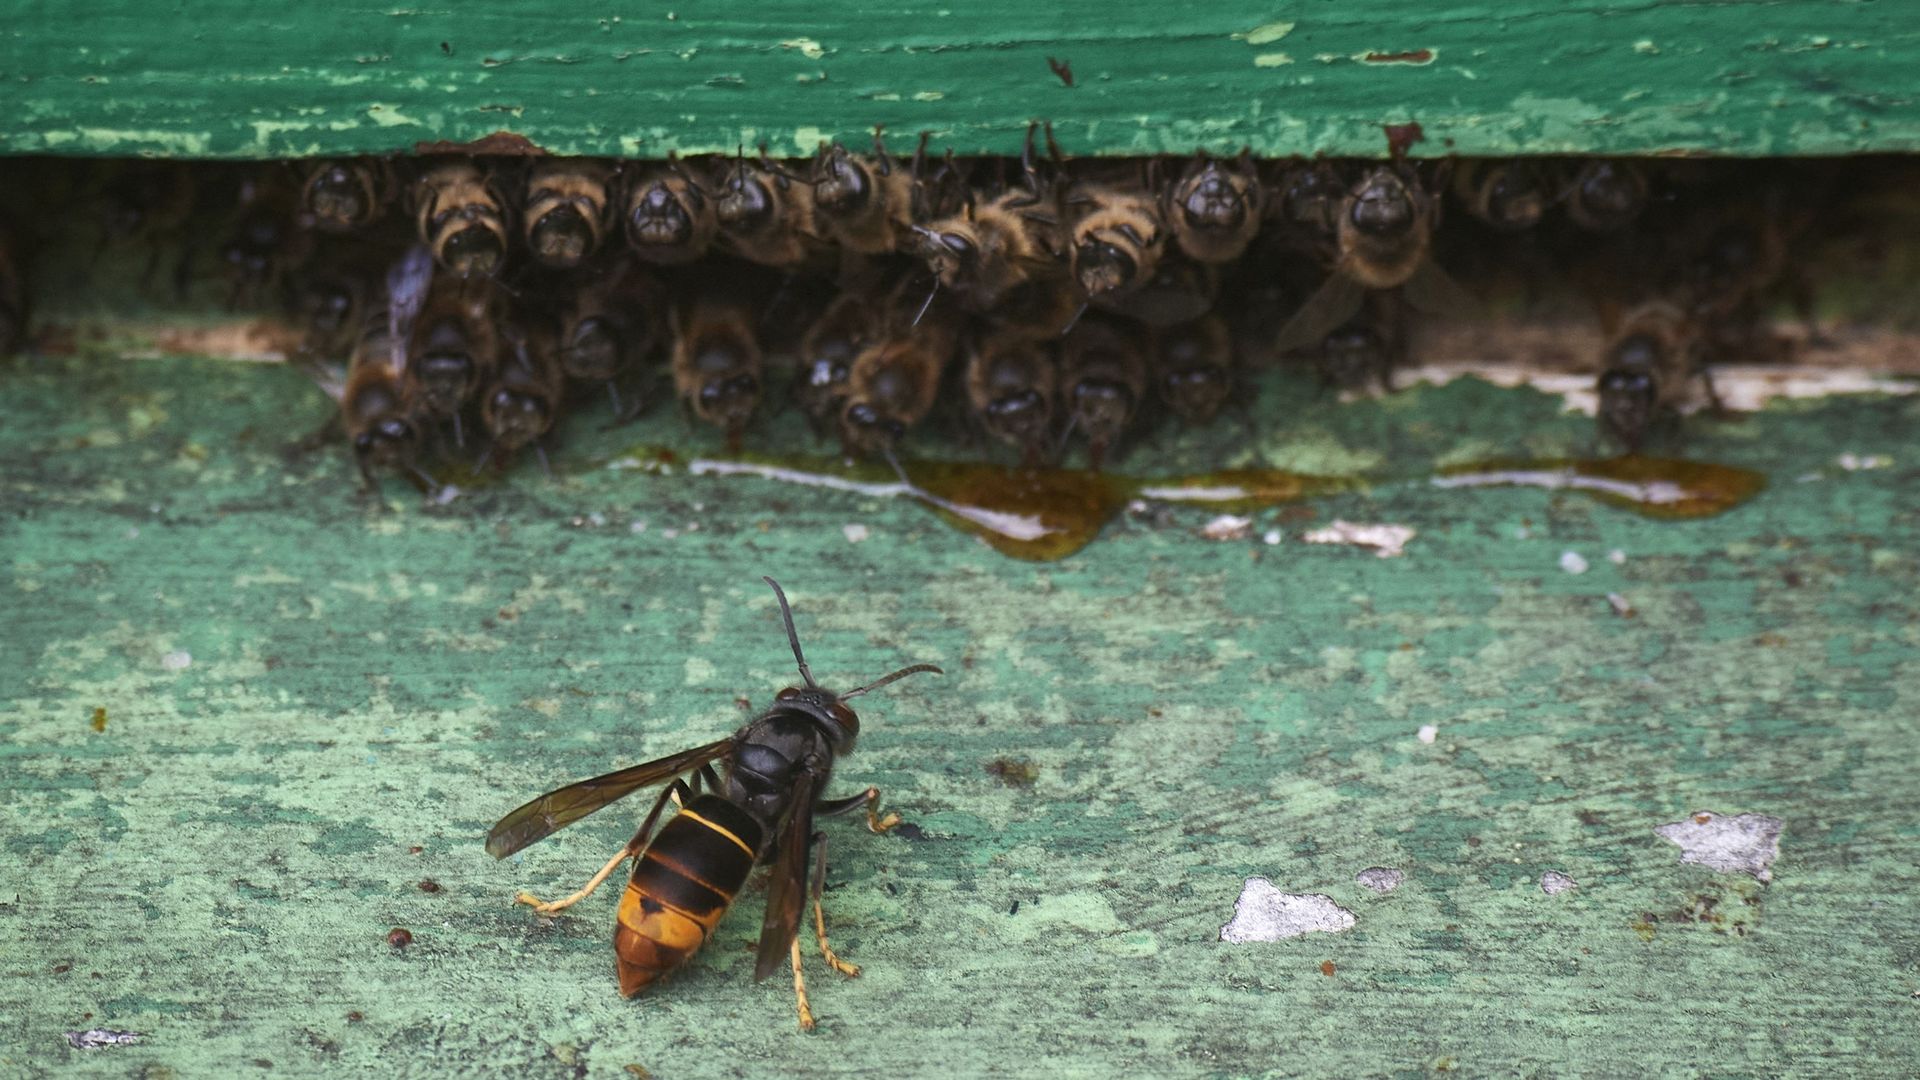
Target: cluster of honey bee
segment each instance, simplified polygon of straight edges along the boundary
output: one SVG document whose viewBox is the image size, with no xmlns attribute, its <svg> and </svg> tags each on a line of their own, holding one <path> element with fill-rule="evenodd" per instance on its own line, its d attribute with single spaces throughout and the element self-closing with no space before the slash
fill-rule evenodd
<svg viewBox="0 0 1920 1080">
<path fill-rule="evenodd" d="M 1247 399 L 1249 366 L 1280 358 L 1309 364 L 1329 386 L 1387 388 L 1408 349 L 1410 314 L 1471 315 L 1481 302 L 1448 271 L 1498 249 L 1507 263 L 1550 247 L 1584 268 L 1611 336 L 1599 363 L 1602 429 L 1632 450 L 1703 385 L 1711 362 L 1770 348 L 1764 312 L 1791 279 L 1779 198 L 1744 200 L 1742 214 L 1718 211 L 1719 187 L 1679 166 L 1606 159 L 1409 160 L 1403 151 L 1418 130 L 1389 129 L 1390 159 L 1370 162 L 1232 157 L 1067 160 L 1046 124 L 1032 124 L 1019 158 L 932 156 L 924 134 L 910 155 L 894 152 L 879 131 L 860 152 L 833 141 L 808 160 L 776 160 L 760 152 L 647 162 L 545 157 L 358 158 L 230 167 L 231 210 L 214 243 L 234 302 L 291 304 L 305 336 L 299 357 L 331 395 L 363 476 L 390 467 L 425 482 L 435 461 L 454 457 L 501 466 L 544 443 L 574 396 L 601 394 L 621 422 L 664 394 L 739 445 L 757 414 L 782 406 L 774 375 L 790 371 L 786 399 L 850 454 L 888 456 L 947 401 L 968 433 L 1031 465 L 1083 452 L 1096 469 L 1156 416 L 1201 425 Z M 100 213 L 109 242 L 138 243 L 190 229 L 196 193 L 187 168 L 131 162 L 107 183 Z M 25 317 L 19 274 L 0 237 L 0 335 L 16 335 Z M 1440 230 L 1446 208 L 1466 223 Z"/>
</svg>

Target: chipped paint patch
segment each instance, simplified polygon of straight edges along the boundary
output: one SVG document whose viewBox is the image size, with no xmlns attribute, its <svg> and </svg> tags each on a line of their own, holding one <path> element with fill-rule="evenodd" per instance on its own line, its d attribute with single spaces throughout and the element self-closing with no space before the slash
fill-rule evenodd
<svg viewBox="0 0 1920 1080">
<path fill-rule="evenodd" d="M 1416 733 L 1417 740 L 1423 744 L 1431 745 L 1436 741 L 1438 730 L 1437 726 L 1429 724 L 1420 726 Z"/>
<path fill-rule="evenodd" d="M 1355 877 L 1356 883 L 1377 893 L 1383 894 L 1394 890 L 1404 883 L 1405 875 L 1402 871 L 1394 868 L 1375 866 L 1360 871 Z"/>
<path fill-rule="evenodd" d="M 870 535 L 870 530 L 868 526 L 856 523 L 843 525 L 841 531 L 849 543 L 859 543 L 868 539 Z"/>
<path fill-rule="evenodd" d="M 1681 863 L 1697 864 L 1722 873 L 1745 873 L 1764 883 L 1772 881 L 1771 864 L 1779 856 L 1779 838 L 1784 826 L 1782 819 L 1767 815 L 1750 813 L 1729 816 L 1710 811 L 1697 811 L 1684 820 L 1660 826 L 1653 831 L 1681 847 Z"/>
<path fill-rule="evenodd" d="M 68 1031 L 63 1034 L 71 1047 L 78 1050 L 91 1051 L 116 1046 L 133 1045 L 145 1038 L 144 1033 L 106 1029 L 91 1029 L 83 1031 Z"/>
<path fill-rule="evenodd" d="M 1774 400 L 1819 399 L 1838 395 L 1875 394 L 1902 396 L 1920 393 L 1920 380 L 1858 368 L 1799 366 L 1755 366 L 1719 365 L 1713 371 L 1714 386 L 1729 410 L 1740 412 L 1758 411 Z M 1475 377 L 1506 388 L 1524 386 L 1562 398 L 1564 410 L 1593 417 L 1598 411 L 1596 376 L 1590 372 L 1544 371 L 1513 363 L 1447 361 L 1405 369 L 1396 379 L 1440 386 L 1462 377 Z M 1679 411 L 1688 415 L 1707 407 L 1702 395 L 1679 404 Z"/>
<path fill-rule="evenodd" d="M 1264 68 L 1270 68 L 1290 65 L 1294 62 L 1290 54 L 1283 52 L 1262 53 L 1254 57 L 1254 66 Z"/>
<path fill-rule="evenodd" d="M 1562 553 L 1559 559 L 1559 566 L 1565 572 L 1572 575 L 1578 575 L 1586 573 L 1589 568 L 1589 562 L 1577 552 L 1569 550 Z"/>
<path fill-rule="evenodd" d="M 1395 52 L 1382 52 L 1372 51 L 1362 54 L 1356 54 L 1353 59 L 1370 64 L 1402 64 L 1416 66 L 1425 66 L 1433 63 L 1437 55 L 1437 50 L 1425 48 Z"/>
<path fill-rule="evenodd" d="M 701 657 L 688 657 L 684 663 L 683 685 L 692 687 L 708 685 L 716 676 L 717 670 L 711 662 Z"/>
<path fill-rule="evenodd" d="M 1352 929 L 1356 921 L 1355 915 L 1323 894 L 1291 894 L 1280 890 L 1264 877 L 1251 877 L 1245 881 L 1231 920 L 1221 928 L 1219 940 L 1235 944 L 1277 941 L 1314 932 L 1339 933 Z"/>
<path fill-rule="evenodd" d="M 1200 535 L 1205 539 L 1217 541 L 1243 540 L 1249 536 L 1252 524 L 1252 518 L 1233 515 L 1219 515 L 1208 522 L 1201 528 Z"/>
<path fill-rule="evenodd" d="M 1292 32 L 1297 23 L 1285 21 L 1276 21 L 1261 25 L 1247 32 L 1243 37 L 1247 44 L 1256 46 L 1268 44 L 1282 39 Z"/>
<path fill-rule="evenodd" d="M 165 669 L 171 671 L 179 671 L 184 670 L 191 666 L 192 660 L 190 653 L 184 650 L 175 650 L 164 654 L 161 659 L 161 666 Z"/>
<path fill-rule="evenodd" d="M 1315 544 L 1336 544 L 1372 548 L 1380 559 L 1404 555 L 1404 547 L 1417 534 L 1415 529 L 1403 525 L 1353 523 L 1337 519 L 1330 526 L 1308 532 L 1302 537 L 1305 542 Z"/>
<path fill-rule="evenodd" d="M 1542 874 L 1539 883 L 1541 890 L 1548 895 L 1556 895 L 1577 888 L 1578 884 L 1575 880 L 1565 873 L 1555 870 L 1549 870 Z"/>
<path fill-rule="evenodd" d="M 782 48 L 798 50 L 805 58 L 812 60 L 820 60 L 825 54 L 825 48 L 818 42 L 806 36 L 779 42 Z"/>
</svg>

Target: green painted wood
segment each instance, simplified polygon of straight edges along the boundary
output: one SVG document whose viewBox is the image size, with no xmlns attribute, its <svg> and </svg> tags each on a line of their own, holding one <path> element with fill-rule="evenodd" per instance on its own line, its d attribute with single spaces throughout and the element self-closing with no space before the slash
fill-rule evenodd
<svg viewBox="0 0 1920 1080">
<path fill-rule="evenodd" d="M 1920 1059 L 1919 792 L 1911 765 L 1920 719 L 1920 399 L 1842 398 L 1691 427 L 1691 454 L 1765 470 L 1773 484 L 1749 506 L 1701 523 L 1654 522 L 1569 495 L 1435 489 L 1424 478 L 1436 462 L 1583 451 L 1592 429 L 1544 395 L 1467 381 L 1341 406 L 1280 375 L 1263 382 L 1259 429 L 1165 434 L 1127 462 L 1140 472 L 1251 460 L 1373 475 L 1371 487 L 1258 519 L 1250 542 L 1203 541 L 1199 511 L 1135 514 L 1067 563 L 1014 563 L 908 506 L 741 481 L 598 468 L 631 439 L 711 452 L 712 438 L 658 412 L 617 436 L 574 423 L 547 482 L 534 469 L 444 508 L 364 506 L 343 455 L 286 452 L 327 406 L 291 369 L 184 359 L 130 360 L 106 351 L 0 361 L 0 609 L 0 1075 L 633 1075 L 1103 1076 L 1532 1074 L 1893 1075 Z M 815 670 L 840 683 L 917 659 L 945 664 L 949 677 L 903 683 L 865 702 L 863 741 L 836 784 L 878 783 L 917 832 L 832 828 L 829 897 L 836 946 L 867 969 L 855 982 L 814 971 L 819 1032 L 796 1034 L 786 984 L 749 978 L 760 894 L 751 891 L 692 969 L 644 1000 L 621 1001 L 612 984 L 609 895 L 549 923 L 511 905 L 513 891 L 570 888 L 626 838 L 643 806 L 622 805 L 500 864 L 480 848 L 492 819 L 547 786 L 713 738 L 793 676 L 763 572 L 788 585 Z M 1771 814 L 1785 822 L 1771 884 L 1685 865 L 1654 829 L 1698 811 Z M 1251 876 L 1349 908 L 1353 930 L 1243 946 L 1217 940 Z M 1402 559 L 1300 542 L 1334 517 L 1417 529 Z M 79 1052 L 62 1035 L 95 1027 L 144 1033 L 134 1045 Z M 1372 865 L 1403 870 L 1406 884 L 1378 896 L 1354 881 Z M 790 412 L 754 438 L 792 446 L 804 430 Z M 1550 897 L 1537 883 L 1551 869 L 1580 884 Z"/>
<path fill-rule="evenodd" d="M 825 5 L 801 0 L 583 8 L 501 0 L 453 5 L 279 5 L 213 0 L 163 9 L 129 0 L 10 0 L 0 39 L 0 152 L 262 158 L 402 150 L 512 131 L 556 153 L 659 157 L 666 152 L 726 152 L 764 139 L 779 154 L 810 154 L 822 137 L 861 141 L 876 123 L 905 137 L 924 129 L 960 152 L 1013 153 L 1029 118 L 1052 117 L 1071 152 L 1133 154 L 1252 147 L 1260 154 L 1382 155 L 1381 123 L 1419 120 L 1430 139 L 1418 152 L 1813 155 L 1920 149 L 1919 23 L 1906 0 L 1597 0 L 1512 3 L 1294 0 L 1174 5 L 1147 3 Z M 1068 62 L 1077 83 L 1070 89 L 1048 69 L 1049 56 Z"/>
</svg>

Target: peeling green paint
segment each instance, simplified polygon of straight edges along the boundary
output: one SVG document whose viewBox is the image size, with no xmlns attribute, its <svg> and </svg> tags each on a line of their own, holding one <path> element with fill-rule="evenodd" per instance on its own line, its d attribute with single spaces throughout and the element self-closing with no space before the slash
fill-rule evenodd
<svg viewBox="0 0 1920 1080">
<path fill-rule="evenodd" d="M 1385 153 L 1379 124 L 1417 118 L 1430 136 L 1418 154 L 1603 153 L 1832 154 L 1920 149 L 1920 113 L 1908 60 L 1920 47 L 1920 26 L 1895 3 L 1741 0 L 1712 4 L 1587 2 L 1491 8 L 1368 0 L 1307 6 L 1203 5 L 1180 10 L 1095 3 L 942 8 L 918 2 L 839 13 L 795 0 L 704 5 L 672 17 L 534 17 L 512 5 L 491 3 L 404 14 L 348 7 L 292 11 L 229 0 L 161 12 L 115 0 L 25 10 L 0 38 L 0 107 L 21 120 L 0 135 L 0 152 L 241 157 L 406 150 L 419 142 L 474 140 L 505 128 L 557 153 L 730 153 L 748 131 L 817 129 L 826 137 L 858 141 L 878 123 L 897 133 L 927 130 L 960 153 L 1014 153 L 1030 118 L 1048 116 L 1071 153 L 1191 152 L 1165 129 L 1184 123 L 1211 123 L 1216 150 L 1250 146 L 1261 155 Z M 309 129 L 293 126 L 316 110 L 360 123 Z M 1071 62 L 1077 85 L 1064 88 L 1046 64 L 1049 56 Z M 636 147 L 621 138 L 638 120 L 660 130 Z M 193 40 L 193 49 L 153 50 L 152 40 Z M 1270 120 L 1281 101 L 1292 114 L 1284 124 Z"/>
</svg>

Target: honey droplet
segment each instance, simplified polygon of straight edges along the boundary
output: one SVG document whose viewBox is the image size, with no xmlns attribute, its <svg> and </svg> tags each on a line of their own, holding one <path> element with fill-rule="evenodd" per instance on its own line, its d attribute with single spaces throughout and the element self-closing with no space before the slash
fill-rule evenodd
<svg viewBox="0 0 1920 1080">
<path fill-rule="evenodd" d="M 1528 486 L 1551 490 L 1572 490 L 1653 518 L 1694 519 L 1721 514 L 1746 502 L 1766 486 L 1765 476 L 1752 470 L 1712 463 L 1629 455 L 1607 459 L 1494 462 L 1451 469 L 1431 480 L 1438 487 Z"/>
<path fill-rule="evenodd" d="M 931 507 L 952 526 L 979 537 L 1001 553 L 1024 560 L 1047 561 L 1062 559 L 1086 547 L 1126 502 L 1126 485 L 1104 474 L 1077 470 L 948 463 L 924 463 L 908 467 L 909 495 Z"/>
</svg>

